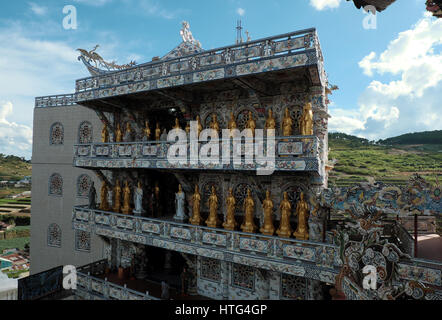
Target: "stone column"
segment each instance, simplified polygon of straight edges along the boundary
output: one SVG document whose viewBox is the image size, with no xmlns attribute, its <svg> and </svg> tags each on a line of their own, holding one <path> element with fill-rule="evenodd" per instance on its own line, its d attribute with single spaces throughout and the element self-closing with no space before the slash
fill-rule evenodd
<svg viewBox="0 0 442 320">
<path fill-rule="evenodd" d="M 170 271 L 172 268 L 171 260 L 172 256 L 172 255 L 171 251 L 166 251 L 165 255 L 165 259 L 164 268 L 166 271 Z"/>
<path fill-rule="evenodd" d="M 222 299 L 224 300 L 228 300 L 229 298 L 229 276 L 231 268 L 231 262 L 221 261 L 221 279 L 222 295 Z"/>
</svg>

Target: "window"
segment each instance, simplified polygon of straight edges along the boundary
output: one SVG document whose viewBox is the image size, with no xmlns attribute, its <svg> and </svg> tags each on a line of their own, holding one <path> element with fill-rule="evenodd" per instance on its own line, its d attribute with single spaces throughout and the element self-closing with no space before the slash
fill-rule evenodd
<svg viewBox="0 0 442 320">
<path fill-rule="evenodd" d="M 298 277 L 291 275 L 281 274 L 281 297 L 289 299 L 300 299 L 304 300 L 306 296 L 306 278 Z"/>
<path fill-rule="evenodd" d="M 47 238 L 48 242 L 48 246 L 55 247 L 61 247 L 61 229 L 57 224 L 53 223 L 48 228 L 48 233 Z"/>
<path fill-rule="evenodd" d="M 220 261 L 215 259 L 207 258 L 203 258 L 202 256 L 201 261 L 201 278 L 211 281 L 220 282 L 221 276 L 221 270 Z"/>
<path fill-rule="evenodd" d="M 254 279 L 255 275 L 254 270 L 252 267 L 243 265 L 236 264 L 232 264 L 232 273 L 231 278 L 232 286 L 248 290 L 254 290 Z"/>
<path fill-rule="evenodd" d="M 85 121 L 80 124 L 78 132 L 78 143 L 83 144 L 93 143 L 92 142 L 93 132 L 93 128 L 91 123 L 87 121 Z"/>
<path fill-rule="evenodd" d="M 90 232 L 83 231 L 79 230 L 76 230 L 75 237 L 75 249 L 78 251 L 83 251 L 90 252 L 91 244 L 91 236 Z"/>
<path fill-rule="evenodd" d="M 53 145 L 62 145 L 64 142 L 64 129 L 62 124 L 58 122 L 52 125 L 50 131 L 50 144 Z"/>
<path fill-rule="evenodd" d="M 63 180 L 60 174 L 56 173 L 55 173 L 53 174 L 52 174 L 49 180 L 49 195 L 62 196 L 63 192 L 62 190 L 63 188 Z"/>
<path fill-rule="evenodd" d="M 77 197 L 81 197 L 84 198 L 88 197 L 90 186 L 91 188 L 92 179 L 86 174 L 82 174 L 84 175 L 80 175 L 77 180 Z"/>
</svg>

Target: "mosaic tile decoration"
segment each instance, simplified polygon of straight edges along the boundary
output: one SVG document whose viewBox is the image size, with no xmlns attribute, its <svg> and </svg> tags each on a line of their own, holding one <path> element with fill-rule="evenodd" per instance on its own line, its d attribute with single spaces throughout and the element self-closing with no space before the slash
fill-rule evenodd
<svg viewBox="0 0 442 320">
<path fill-rule="evenodd" d="M 50 129 L 50 144 L 53 145 L 63 145 L 64 141 L 64 128 L 62 124 L 58 122 L 52 125 Z"/>
<path fill-rule="evenodd" d="M 47 238 L 47 242 L 48 246 L 55 247 L 61 247 L 61 241 L 62 233 L 61 229 L 58 224 L 52 223 L 54 224 L 49 225 L 48 229 Z"/>
<path fill-rule="evenodd" d="M 83 174 L 79 176 L 77 180 L 77 197 L 79 197 L 83 198 L 88 197 L 89 190 L 91 186 L 92 182 L 92 180 L 89 175 L 85 174 Z"/>
<path fill-rule="evenodd" d="M 231 278 L 231 285 L 235 287 L 247 290 L 253 291 L 255 287 L 255 269 L 252 267 L 233 263 L 232 265 Z"/>
<path fill-rule="evenodd" d="M 219 260 L 208 258 L 201 257 L 201 265 L 200 274 L 203 279 L 216 282 L 220 282 L 221 278 L 221 267 L 220 260 Z"/>
<path fill-rule="evenodd" d="M 49 179 L 49 195 L 60 196 L 64 195 L 63 194 L 63 180 L 60 174 L 56 173 L 55 173 L 51 175 Z"/>
<path fill-rule="evenodd" d="M 81 251 L 90 252 L 91 248 L 91 233 L 86 231 L 76 230 L 75 235 L 75 248 L 77 251 Z"/>
<path fill-rule="evenodd" d="M 78 143 L 83 144 L 92 143 L 93 133 L 93 128 L 91 123 L 87 121 L 85 121 L 81 123 L 78 130 Z"/>
<path fill-rule="evenodd" d="M 291 299 L 304 300 L 307 296 L 307 287 L 306 278 L 299 277 L 285 274 L 281 274 L 281 290 L 280 295 L 282 298 Z"/>
</svg>

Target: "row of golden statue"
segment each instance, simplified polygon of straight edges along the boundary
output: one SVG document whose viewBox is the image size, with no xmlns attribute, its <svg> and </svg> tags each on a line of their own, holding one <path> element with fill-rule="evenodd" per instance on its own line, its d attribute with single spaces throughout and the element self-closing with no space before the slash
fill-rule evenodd
<svg viewBox="0 0 442 320">
<path fill-rule="evenodd" d="M 313 135 L 313 116 L 311 103 L 306 103 L 303 109 L 303 113 L 300 122 L 300 135 Z M 126 126 L 124 133 L 121 129 L 120 124 L 117 124 L 115 135 L 115 142 L 133 142 L 134 132 L 129 121 Z M 281 126 L 282 128 L 282 136 L 292 136 L 294 121 L 290 114 L 289 109 L 286 108 Z M 274 117 L 272 109 L 269 109 L 264 128 L 265 130 L 274 129 L 276 130 L 276 121 Z M 246 123 L 246 129 L 250 129 L 252 137 L 255 137 L 256 122 L 251 111 L 248 114 L 248 119 Z M 215 113 L 210 116 L 212 117 L 208 128 L 213 129 L 219 133 L 221 131 L 219 122 L 216 114 Z M 148 120 L 146 120 L 143 130 L 143 140 L 149 141 L 151 137 L 151 131 Z M 231 130 L 238 129 L 238 127 L 233 113 L 231 111 L 227 129 Z M 102 143 L 109 143 L 109 133 L 107 125 L 105 123 L 102 130 Z M 155 140 L 160 142 L 162 133 L 161 132 L 160 124 L 157 121 L 154 135 L 155 133 Z M 197 122 L 198 138 L 203 128 L 199 114 L 197 115 L 196 120 Z M 173 129 L 181 129 L 179 119 L 176 117 Z M 190 122 L 187 122 L 185 129 L 188 135 L 190 132 Z"/>
<path fill-rule="evenodd" d="M 112 191 L 113 199 L 113 204 L 112 208 L 108 201 L 108 194 L 110 189 L 105 181 L 102 182 L 101 190 L 100 195 L 100 201 L 99 210 L 106 211 L 112 211 L 117 213 L 130 214 L 141 214 L 145 212 L 142 206 L 143 194 L 143 188 L 141 182 L 138 182 L 137 187 L 132 191 L 127 180 L 124 183 L 123 189 L 121 186 L 118 178 Z M 153 197 L 158 204 L 160 197 L 160 189 L 157 181 L 153 190 Z M 131 207 L 131 201 L 133 198 L 134 207 Z M 159 205 L 155 210 L 158 211 L 159 209 Z"/>
<path fill-rule="evenodd" d="M 132 191 L 127 180 L 126 180 L 122 189 L 117 179 L 113 192 L 113 206 L 112 209 L 108 201 L 108 193 L 109 189 L 105 181 L 102 182 L 99 210 L 127 214 L 140 214 L 144 212 L 142 207 L 143 189 L 140 181 L 132 194 Z M 281 213 L 280 224 L 276 232 L 277 236 L 288 238 L 293 234 L 297 240 L 308 240 L 308 228 L 307 224 L 309 212 L 307 203 L 301 191 L 300 198 L 297 204 L 295 214 L 298 218 L 298 223 L 296 231 L 292 233 L 292 229 L 290 223 L 290 217 L 292 213 L 292 206 L 288 198 L 288 193 L 284 191 L 282 200 L 279 207 Z M 258 229 L 254 222 L 255 214 L 255 202 L 252 196 L 250 189 L 247 189 L 247 196 L 244 200 L 243 208 L 244 212 L 244 220 L 240 227 L 243 232 L 251 233 L 255 233 Z M 275 233 L 273 218 L 274 203 L 271 197 L 270 191 L 266 191 L 266 197 L 263 202 L 263 206 L 264 218 L 263 225 L 259 230 L 263 235 L 273 236 Z M 211 194 L 208 200 L 209 216 L 204 222 L 209 227 L 217 228 L 221 226 L 218 216 L 219 200 L 214 186 L 212 185 Z M 226 220 L 222 225 L 225 230 L 235 230 L 238 225 L 235 219 L 236 200 L 233 194 L 232 188 L 229 188 L 226 204 L 227 209 Z M 200 211 L 202 198 L 199 189 L 198 185 L 196 185 L 194 194 L 192 196 L 192 215 L 189 221 L 192 225 L 202 225 L 203 221 Z M 159 188 L 157 182 L 154 189 L 155 198 L 159 200 Z M 135 208 L 130 207 L 131 201 L 133 195 Z M 183 193 L 182 189 L 180 184 L 178 193 Z"/>
<path fill-rule="evenodd" d="M 297 240 L 308 240 L 309 237 L 307 224 L 308 218 L 308 206 L 303 193 L 300 193 L 300 199 L 297 204 L 295 214 L 298 218 L 298 223 L 296 231 L 293 234 Z M 282 200 L 279 207 L 281 214 L 280 224 L 276 232 L 277 236 L 288 238 L 292 235 L 292 229 L 290 223 L 290 217 L 292 213 L 292 206 L 288 198 L 288 193 L 284 191 Z M 244 200 L 243 208 L 244 212 L 244 219 L 239 228 L 244 232 L 251 233 L 255 233 L 258 228 L 255 224 L 254 220 L 255 214 L 255 202 L 252 196 L 250 189 L 247 189 L 247 196 Z M 263 235 L 273 236 L 275 233 L 273 218 L 274 203 L 271 197 L 270 191 L 266 190 L 266 197 L 263 202 L 263 206 L 264 218 L 263 225 L 259 230 Z M 205 223 L 208 227 L 218 228 L 221 224 L 217 215 L 219 203 L 214 185 L 212 187 L 211 194 L 208 200 L 209 215 Z M 236 200 L 232 192 L 232 188 L 229 188 L 226 204 L 227 209 L 226 220 L 221 226 L 227 230 L 235 230 L 238 225 L 235 219 Z M 200 213 L 201 200 L 201 196 L 198 185 L 196 185 L 194 194 L 192 196 L 192 216 L 189 221 L 192 225 L 201 225 L 203 220 Z"/>
</svg>

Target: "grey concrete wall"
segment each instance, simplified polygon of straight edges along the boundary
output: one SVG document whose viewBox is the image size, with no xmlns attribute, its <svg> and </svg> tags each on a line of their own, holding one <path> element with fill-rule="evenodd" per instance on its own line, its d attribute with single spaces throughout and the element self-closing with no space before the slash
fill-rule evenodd
<svg viewBox="0 0 442 320">
<path fill-rule="evenodd" d="M 102 124 L 95 112 L 82 106 L 69 106 L 65 107 L 34 108 L 32 171 L 32 201 L 31 224 L 31 275 L 61 265 L 69 265 L 81 266 L 103 258 L 104 254 L 104 244 L 100 237 L 91 234 L 91 252 L 77 251 L 75 245 L 75 232 L 72 228 L 72 206 L 86 204 L 88 199 L 77 197 L 77 178 L 82 174 L 88 174 L 93 180 L 96 186 L 100 186 L 99 181 L 93 171 L 76 168 L 72 167 L 73 153 L 73 145 L 78 143 L 78 132 L 80 124 L 84 121 L 89 121 L 93 127 L 93 141 L 100 141 Z M 53 223 L 59 224 L 62 232 L 61 248 L 47 246 L 48 226 Z M 63 197 L 49 195 L 49 178 L 54 172 L 61 175 L 63 179 Z M 64 145 L 50 145 L 50 131 L 52 124 L 59 122 L 64 126 Z"/>
</svg>

